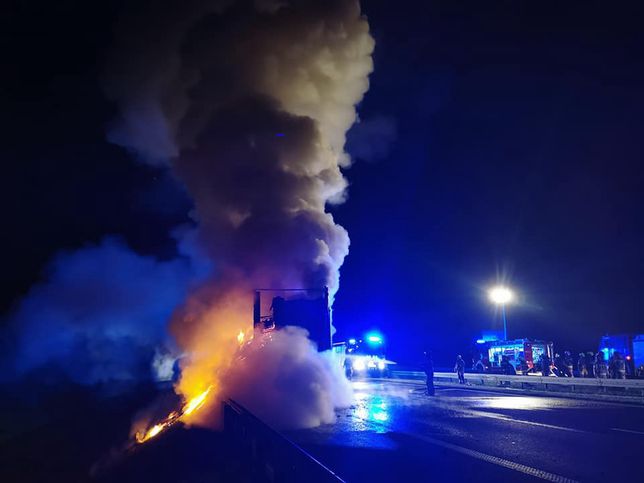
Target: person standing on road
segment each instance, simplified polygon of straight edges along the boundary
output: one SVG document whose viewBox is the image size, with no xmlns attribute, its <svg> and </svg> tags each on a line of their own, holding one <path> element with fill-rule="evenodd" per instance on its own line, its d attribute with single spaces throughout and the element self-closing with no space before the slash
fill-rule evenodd
<svg viewBox="0 0 644 483">
<path fill-rule="evenodd" d="M 507 356 L 503 355 L 505 356 L 502 356 L 501 366 L 504 375 L 516 375 L 516 371 L 514 367 L 510 362 Z"/>
<path fill-rule="evenodd" d="M 593 352 L 588 352 L 586 355 L 586 364 L 588 373 L 588 377 L 595 377 L 594 366 L 595 359 L 594 354 Z"/>
<path fill-rule="evenodd" d="M 573 359 L 571 354 L 569 351 L 565 351 L 563 360 L 564 364 L 564 373 L 566 377 L 574 378 L 573 367 Z"/>
<path fill-rule="evenodd" d="M 465 366 L 465 362 L 461 355 L 458 355 L 456 361 L 455 368 L 454 366 L 454 371 L 457 373 L 460 385 L 461 384 L 465 384 L 464 374 Z"/>
<path fill-rule="evenodd" d="M 484 373 L 486 369 L 483 361 L 483 357 L 484 356 L 480 355 L 479 359 L 474 366 L 474 371 L 478 373 Z"/>
<path fill-rule="evenodd" d="M 643 364 L 639 366 L 636 372 L 636 376 L 639 378 L 644 378 L 644 364 Z"/>
<path fill-rule="evenodd" d="M 563 359 L 559 353 L 556 353 L 554 359 L 554 366 L 553 371 L 555 375 L 559 377 L 563 376 Z"/>
<path fill-rule="evenodd" d="M 579 353 L 578 362 L 577 364 L 578 366 L 579 377 L 584 378 L 588 377 L 588 372 L 586 362 L 586 357 L 584 353 Z"/>
<path fill-rule="evenodd" d="M 625 361 L 623 357 L 620 352 L 614 352 L 614 378 L 619 379 L 626 379 L 626 366 Z"/>
<path fill-rule="evenodd" d="M 607 378 L 608 370 L 603 352 L 599 351 L 595 357 L 595 361 L 594 368 L 595 378 Z"/>
<path fill-rule="evenodd" d="M 344 365 L 345 376 L 346 376 L 348 380 L 351 380 L 353 376 L 353 367 L 352 362 L 350 358 L 345 356 Z"/>
<path fill-rule="evenodd" d="M 550 376 L 551 372 L 551 364 L 550 359 L 546 353 L 543 353 L 541 357 L 541 364 L 542 376 Z"/>
<path fill-rule="evenodd" d="M 617 353 L 615 352 L 609 357 L 608 362 L 608 378 L 613 379 L 617 379 L 617 371 L 616 367 Z"/>
<path fill-rule="evenodd" d="M 423 369 L 426 375 L 426 384 L 427 390 L 426 394 L 430 396 L 435 396 L 435 391 L 433 379 L 434 375 L 434 367 L 430 351 L 425 351 L 424 356 Z"/>
</svg>

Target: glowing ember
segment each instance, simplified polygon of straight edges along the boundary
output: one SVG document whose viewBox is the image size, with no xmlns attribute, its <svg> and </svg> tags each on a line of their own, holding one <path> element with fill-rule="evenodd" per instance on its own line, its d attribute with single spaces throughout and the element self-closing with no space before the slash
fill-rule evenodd
<svg viewBox="0 0 644 483">
<path fill-rule="evenodd" d="M 244 332 L 240 330 L 239 334 L 237 336 L 237 340 L 240 345 L 243 344 L 244 340 Z"/>
<path fill-rule="evenodd" d="M 189 415 L 203 406 L 208 395 L 212 388 L 210 385 L 205 391 L 188 401 L 183 407 L 180 413 L 176 411 L 172 411 L 162 422 L 158 423 L 151 427 L 145 433 L 138 432 L 134 435 L 137 443 L 143 443 L 156 436 L 166 429 L 182 419 L 183 416 Z"/>
</svg>

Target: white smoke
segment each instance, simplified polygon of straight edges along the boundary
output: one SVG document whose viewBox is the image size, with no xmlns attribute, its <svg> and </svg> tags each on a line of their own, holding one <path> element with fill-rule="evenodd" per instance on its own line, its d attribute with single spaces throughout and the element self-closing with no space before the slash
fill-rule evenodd
<svg viewBox="0 0 644 483">
<path fill-rule="evenodd" d="M 307 337 L 306 331 L 298 327 L 287 327 L 282 330 L 267 334 L 260 334 L 242 349 L 232 368 L 224 373 L 221 380 L 222 392 L 243 405 L 254 414 L 272 426 L 279 429 L 306 428 L 335 421 L 335 408 L 349 406 L 353 401 L 350 383 L 341 373 L 341 365 L 327 353 L 319 354 L 316 348 Z"/>
</svg>

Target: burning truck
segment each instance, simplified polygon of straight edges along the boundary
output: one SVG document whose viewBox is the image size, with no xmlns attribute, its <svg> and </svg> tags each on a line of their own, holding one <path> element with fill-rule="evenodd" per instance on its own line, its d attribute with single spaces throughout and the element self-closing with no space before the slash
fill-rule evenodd
<svg viewBox="0 0 644 483">
<path fill-rule="evenodd" d="M 329 305 L 329 292 L 327 287 L 316 289 L 256 289 L 254 293 L 253 316 L 253 331 L 239 331 L 235 337 L 240 351 L 238 355 L 243 358 L 241 349 L 259 339 L 259 345 L 264 346 L 281 329 L 291 326 L 305 329 L 311 342 L 315 344 L 319 352 L 330 351 L 332 343 L 331 311 Z M 178 423 L 184 423 L 194 415 L 203 406 L 208 403 L 214 390 L 211 384 L 195 396 L 184 401 L 181 407 L 170 412 L 164 417 L 134 434 L 134 441 L 139 444 L 145 442 Z M 342 364 L 341 360 L 336 358 L 337 364 Z"/>
<path fill-rule="evenodd" d="M 348 131 L 358 119 L 356 107 L 368 89 L 375 43 L 357 0 L 336 2 L 250 2 L 180 3 L 171 9 L 158 9 L 155 5 L 125 13 L 116 30 L 115 46 L 109 51 L 102 86 L 119 111 L 108 131 L 110 141 L 136 154 L 137 160 L 168 169 L 193 202 L 194 229 L 179 233 L 179 245 L 199 273 L 180 304 L 173 310 L 166 328 L 177 352 L 184 355 L 174 390 L 184 406 L 140 430 L 138 440 L 146 441 L 178 421 L 210 427 L 217 422 L 208 419 L 222 398 L 235 397 L 270 422 L 290 411 L 280 422 L 307 427 L 334 420 L 333 408 L 345 403 L 334 384 L 342 385 L 325 359 L 313 350 L 325 351 L 332 348 L 330 307 L 340 284 L 339 270 L 349 252 L 349 235 L 326 208 L 345 201 L 348 182 L 341 171 L 352 163 L 344 148 Z M 271 370 L 282 371 L 280 388 L 269 385 L 275 377 Z M 290 366 L 274 368 L 289 359 Z M 306 287 L 285 291 L 287 286 Z M 324 391 L 311 392 L 312 385 Z"/>
</svg>

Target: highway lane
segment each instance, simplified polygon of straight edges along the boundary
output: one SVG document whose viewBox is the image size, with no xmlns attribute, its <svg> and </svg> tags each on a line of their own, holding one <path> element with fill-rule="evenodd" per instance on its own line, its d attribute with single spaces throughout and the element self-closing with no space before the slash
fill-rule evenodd
<svg viewBox="0 0 644 483">
<path fill-rule="evenodd" d="M 356 401 L 352 407 L 338 412 L 338 422 L 313 429 L 288 432 L 289 437 L 348 481 L 560 481 L 598 481 L 639 480 L 641 463 L 640 456 L 644 456 L 644 407 L 631 405 L 560 398 L 502 394 L 474 389 L 438 388 L 436 397 L 425 396 L 422 384 L 387 380 L 354 381 Z"/>
</svg>

